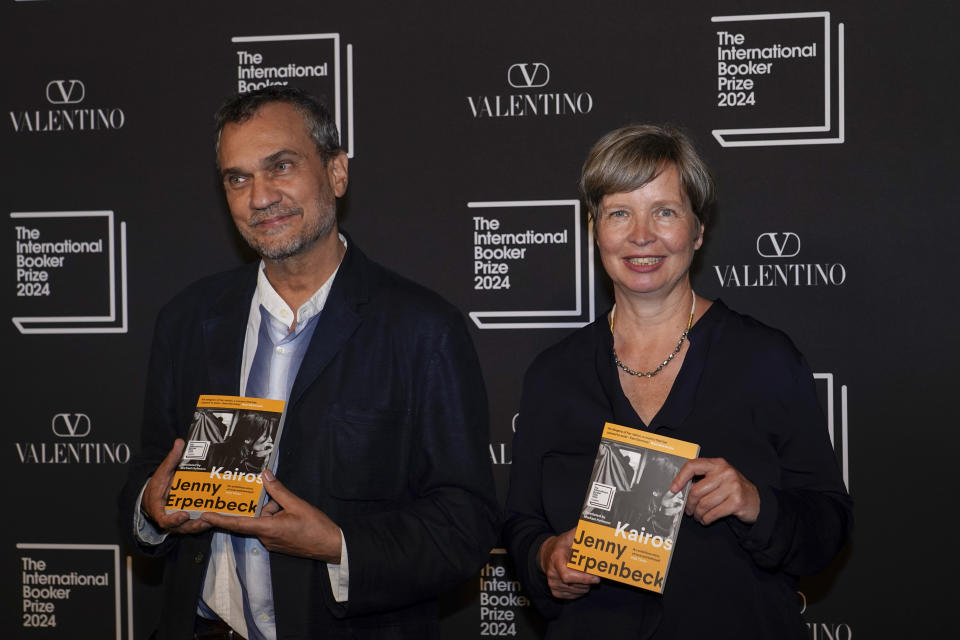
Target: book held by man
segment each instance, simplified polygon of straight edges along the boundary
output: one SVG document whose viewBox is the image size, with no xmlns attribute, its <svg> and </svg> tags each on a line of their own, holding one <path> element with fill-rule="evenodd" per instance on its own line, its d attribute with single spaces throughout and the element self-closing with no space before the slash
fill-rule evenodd
<svg viewBox="0 0 960 640">
<path fill-rule="evenodd" d="M 606 422 L 575 534 L 568 567 L 659 593 L 663 592 L 690 484 L 674 495 L 668 488 L 684 462 L 699 455 L 699 445 Z"/>
<path fill-rule="evenodd" d="M 268 496 L 263 488 L 261 473 L 266 469 L 275 469 L 278 442 L 283 426 L 284 401 L 236 396 L 202 395 L 198 400 L 184 451 L 175 473 L 165 507 L 166 512 L 188 511 L 193 519 L 206 512 L 240 516 L 257 517 Z"/>
</svg>

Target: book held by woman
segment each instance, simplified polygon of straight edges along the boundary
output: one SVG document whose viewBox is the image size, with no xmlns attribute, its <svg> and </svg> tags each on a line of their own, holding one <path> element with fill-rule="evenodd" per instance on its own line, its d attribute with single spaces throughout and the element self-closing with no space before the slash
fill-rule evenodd
<svg viewBox="0 0 960 640">
<path fill-rule="evenodd" d="M 604 428 L 575 534 L 568 567 L 659 593 L 663 592 L 690 484 L 677 493 L 670 492 L 670 485 L 682 465 L 699 454 L 699 445 L 607 422 Z"/>
</svg>

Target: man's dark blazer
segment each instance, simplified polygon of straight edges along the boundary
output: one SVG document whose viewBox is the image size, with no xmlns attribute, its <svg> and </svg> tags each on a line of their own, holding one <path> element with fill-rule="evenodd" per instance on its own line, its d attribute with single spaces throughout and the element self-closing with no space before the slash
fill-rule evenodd
<svg viewBox="0 0 960 640">
<path fill-rule="evenodd" d="M 495 541 L 498 513 L 488 455 L 488 407 L 478 361 L 460 312 L 436 295 L 368 260 L 351 240 L 291 392 L 279 448 L 278 479 L 295 494 L 327 513 L 342 529 L 349 555 L 349 602 L 342 604 L 333 601 L 327 568 L 323 562 L 271 552 L 271 567 L 278 638 L 418 638 L 436 635 L 436 595 L 468 578 L 481 567 Z M 238 395 L 245 330 L 257 276 L 256 264 L 198 281 L 163 308 L 156 324 L 146 391 L 141 452 L 131 464 L 129 480 L 121 496 L 121 527 L 130 532 L 138 493 L 178 437 L 185 437 L 200 393 Z M 210 532 L 191 536 L 172 535 L 155 548 L 135 542 L 145 554 L 166 555 L 163 608 L 157 638 L 190 638 L 210 545 Z"/>
</svg>

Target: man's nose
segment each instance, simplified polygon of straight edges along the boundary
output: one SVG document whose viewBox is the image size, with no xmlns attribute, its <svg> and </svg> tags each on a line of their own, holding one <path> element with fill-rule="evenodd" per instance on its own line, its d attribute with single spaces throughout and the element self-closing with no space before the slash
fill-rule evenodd
<svg viewBox="0 0 960 640">
<path fill-rule="evenodd" d="M 254 177 L 250 192 L 250 207 L 253 209 L 266 209 L 278 203 L 282 200 L 282 194 L 272 183 L 269 179 L 261 177 Z"/>
</svg>

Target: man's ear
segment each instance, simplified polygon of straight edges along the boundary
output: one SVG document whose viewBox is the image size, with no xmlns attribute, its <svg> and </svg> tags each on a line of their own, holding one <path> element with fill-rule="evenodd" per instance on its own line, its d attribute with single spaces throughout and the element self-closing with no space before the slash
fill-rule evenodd
<svg viewBox="0 0 960 640">
<path fill-rule="evenodd" d="M 326 167 L 327 176 L 332 189 L 336 197 L 341 197 L 345 194 L 348 184 L 348 159 L 346 153 L 341 151 L 336 155 L 328 159 Z"/>
</svg>

